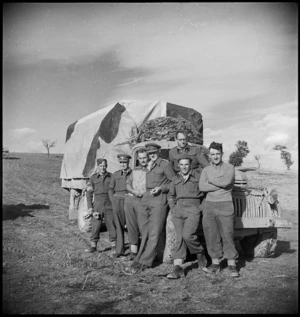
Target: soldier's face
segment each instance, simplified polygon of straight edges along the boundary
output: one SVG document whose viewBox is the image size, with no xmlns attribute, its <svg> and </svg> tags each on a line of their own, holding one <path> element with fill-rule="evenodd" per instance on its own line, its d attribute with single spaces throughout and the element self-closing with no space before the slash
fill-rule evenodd
<svg viewBox="0 0 300 317">
<path fill-rule="evenodd" d="M 106 162 L 102 162 L 102 163 L 98 165 L 98 171 L 100 174 L 104 174 L 105 173 L 107 169 L 107 165 Z"/>
<path fill-rule="evenodd" d="M 181 133 L 178 133 L 177 138 L 177 143 L 180 148 L 184 148 L 187 144 L 187 140 L 185 135 Z"/>
<path fill-rule="evenodd" d="M 181 172 L 183 175 L 187 175 L 191 169 L 191 163 L 189 159 L 181 159 L 178 164 L 179 167 Z"/>
<path fill-rule="evenodd" d="M 157 160 L 158 156 L 158 152 L 152 152 L 154 153 L 149 153 L 149 157 L 151 161 L 155 162 Z"/>
<path fill-rule="evenodd" d="M 211 148 L 210 151 L 210 159 L 211 163 L 215 165 L 219 165 L 222 161 L 222 157 L 223 153 L 219 150 L 218 150 Z"/>
<path fill-rule="evenodd" d="M 141 152 L 143 153 L 138 153 L 138 160 L 140 164 L 142 167 L 146 167 L 148 162 L 148 156 L 146 152 Z"/>
<path fill-rule="evenodd" d="M 128 169 L 129 165 L 129 162 L 119 162 L 120 166 L 121 171 L 122 170 L 124 170 Z"/>
</svg>

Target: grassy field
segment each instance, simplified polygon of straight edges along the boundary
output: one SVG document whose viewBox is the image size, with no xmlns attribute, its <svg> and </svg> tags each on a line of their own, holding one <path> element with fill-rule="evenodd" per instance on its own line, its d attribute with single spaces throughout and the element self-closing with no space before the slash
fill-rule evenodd
<svg viewBox="0 0 300 317">
<path fill-rule="evenodd" d="M 107 232 L 101 232 L 100 252 L 88 254 L 83 251 L 87 246 L 87 238 L 79 232 L 76 223 L 68 220 L 69 192 L 61 188 L 59 176 L 62 156 L 58 155 L 11 153 L 9 159 L 3 159 L 3 209 L 2 213 L 3 243 L 3 313 L 16 314 L 186 314 L 211 314 L 258 314 L 290 314 L 298 312 L 298 174 L 289 172 L 277 173 L 263 170 L 245 169 L 250 185 L 259 187 L 266 186 L 276 188 L 283 211 L 283 217 L 293 223 L 293 229 L 279 229 L 277 251 L 273 258 L 240 258 L 238 264 L 240 268 L 240 278 L 231 280 L 226 269 L 216 276 L 212 277 L 207 276 L 198 269 L 195 261 L 186 262 L 187 276 L 182 280 L 169 280 L 165 277 L 172 269 L 172 264 L 162 264 L 136 275 L 128 275 L 126 269 L 131 263 L 124 259 L 112 259 L 109 255 L 109 244 Z"/>
</svg>

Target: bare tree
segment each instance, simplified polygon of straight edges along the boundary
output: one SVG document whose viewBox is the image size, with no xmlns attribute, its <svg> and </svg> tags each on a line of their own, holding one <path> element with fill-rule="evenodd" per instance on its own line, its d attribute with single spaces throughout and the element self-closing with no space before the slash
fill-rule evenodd
<svg viewBox="0 0 300 317">
<path fill-rule="evenodd" d="M 258 166 L 259 170 L 260 168 L 260 164 L 259 159 L 260 161 L 261 157 L 258 153 L 256 156 L 255 154 L 255 160 L 257 160 Z"/>
<path fill-rule="evenodd" d="M 57 141 L 51 141 L 48 139 L 42 139 L 43 146 L 46 148 L 48 155 L 49 158 L 50 148 L 55 147 Z"/>
</svg>

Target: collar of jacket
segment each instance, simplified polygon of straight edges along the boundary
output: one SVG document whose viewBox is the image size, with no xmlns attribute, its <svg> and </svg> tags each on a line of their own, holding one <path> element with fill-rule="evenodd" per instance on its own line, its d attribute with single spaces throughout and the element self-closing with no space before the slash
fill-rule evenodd
<svg viewBox="0 0 300 317">
<path fill-rule="evenodd" d="M 183 151 L 188 152 L 190 149 L 190 145 L 188 144 L 184 147 L 186 148 L 181 149 L 183 148 L 179 148 L 179 146 L 177 146 L 177 152 L 180 153 L 178 152 Z"/>
<path fill-rule="evenodd" d="M 125 170 L 120 170 L 121 174 L 121 175 L 125 175 L 126 176 L 131 173 L 131 172 L 132 171 L 130 167 L 128 170 L 124 171 Z"/>
<path fill-rule="evenodd" d="M 159 165 L 159 167 L 162 161 L 162 158 L 160 157 L 158 157 L 156 161 L 153 163 L 152 168 L 156 165 Z"/>
<path fill-rule="evenodd" d="M 99 172 L 97 172 L 97 176 L 98 178 L 101 177 L 106 178 L 104 177 L 110 176 L 110 173 L 106 171 L 102 176 Z"/>
<path fill-rule="evenodd" d="M 187 177 L 186 181 L 181 173 L 180 171 L 176 176 L 177 176 L 176 184 L 181 183 L 179 182 L 184 182 L 184 183 L 190 179 L 190 177 L 196 178 L 195 174 L 196 172 L 195 170 L 191 170 L 188 175 L 188 179 Z"/>
</svg>

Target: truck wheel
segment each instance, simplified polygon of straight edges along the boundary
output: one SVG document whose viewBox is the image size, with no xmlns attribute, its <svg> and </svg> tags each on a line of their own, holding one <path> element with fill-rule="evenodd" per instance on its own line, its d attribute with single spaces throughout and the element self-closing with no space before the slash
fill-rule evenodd
<svg viewBox="0 0 300 317">
<path fill-rule="evenodd" d="M 172 257 L 174 250 L 176 246 L 176 234 L 174 225 L 171 219 L 171 213 L 170 211 L 167 217 L 166 228 L 166 242 L 163 257 L 163 263 L 172 263 Z"/>
<path fill-rule="evenodd" d="M 276 247 L 277 245 L 277 230 L 275 227 L 273 230 L 264 232 L 258 233 L 254 235 L 244 237 L 240 242 L 241 245 L 244 253 L 245 254 L 252 257 L 259 257 L 261 258 L 274 256 Z"/>
</svg>

